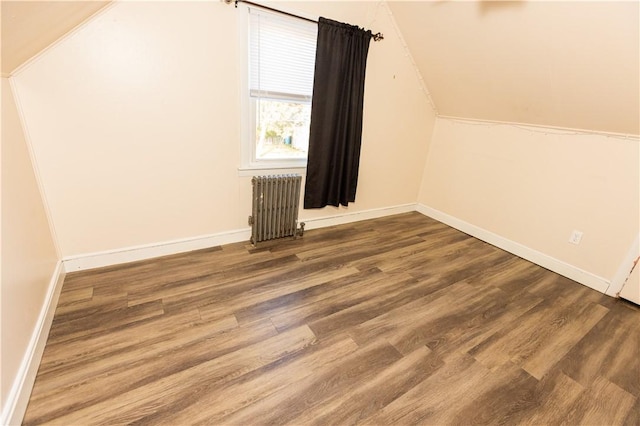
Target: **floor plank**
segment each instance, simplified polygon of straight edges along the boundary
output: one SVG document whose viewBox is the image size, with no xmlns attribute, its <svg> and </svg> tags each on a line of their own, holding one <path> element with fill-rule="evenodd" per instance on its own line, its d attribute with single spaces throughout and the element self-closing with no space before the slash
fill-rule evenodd
<svg viewBox="0 0 640 426">
<path fill-rule="evenodd" d="M 23 424 L 317 424 L 578 424 L 637 425 L 640 418 L 640 307 L 608 297 L 415 212 L 305 232 L 304 238 L 266 242 L 257 248 L 241 243 L 67 275 Z"/>
</svg>

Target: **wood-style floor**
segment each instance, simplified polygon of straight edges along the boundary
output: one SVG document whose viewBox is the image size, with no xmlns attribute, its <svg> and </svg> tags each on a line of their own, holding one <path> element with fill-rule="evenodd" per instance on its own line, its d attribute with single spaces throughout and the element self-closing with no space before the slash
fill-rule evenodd
<svg viewBox="0 0 640 426">
<path fill-rule="evenodd" d="M 640 308 L 601 294 L 416 213 L 412 213 L 307 232 L 302 239 L 277 241 L 256 250 L 243 243 L 87 272 L 68 274 L 25 418 L 25 424 L 242 424 L 339 424 L 546 424 L 640 425 Z"/>
</svg>

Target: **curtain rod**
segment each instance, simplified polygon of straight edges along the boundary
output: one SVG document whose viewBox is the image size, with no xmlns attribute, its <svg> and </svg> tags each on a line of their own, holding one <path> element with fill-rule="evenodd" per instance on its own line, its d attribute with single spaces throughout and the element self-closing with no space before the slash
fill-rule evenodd
<svg viewBox="0 0 640 426">
<path fill-rule="evenodd" d="M 239 2 L 245 3 L 257 7 L 288 16 L 303 20 L 314 23 L 318 24 L 318 21 L 298 15 L 277 9 L 247 0 L 224 0 L 226 4 L 234 3 L 236 8 Z M 384 35 L 379 32 L 372 35 L 373 40 L 377 42 L 384 39 Z"/>
</svg>

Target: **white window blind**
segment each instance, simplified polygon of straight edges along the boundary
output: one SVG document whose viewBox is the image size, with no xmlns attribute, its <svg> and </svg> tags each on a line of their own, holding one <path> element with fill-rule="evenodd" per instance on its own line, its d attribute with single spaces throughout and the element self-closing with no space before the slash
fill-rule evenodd
<svg viewBox="0 0 640 426">
<path fill-rule="evenodd" d="M 260 98 L 281 99 L 303 101 L 310 101 L 312 96 L 317 32 L 317 25 L 303 20 L 288 18 L 256 9 L 250 7 L 249 11 L 250 25 L 249 41 L 250 55 L 250 96 Z"/>
</svg>

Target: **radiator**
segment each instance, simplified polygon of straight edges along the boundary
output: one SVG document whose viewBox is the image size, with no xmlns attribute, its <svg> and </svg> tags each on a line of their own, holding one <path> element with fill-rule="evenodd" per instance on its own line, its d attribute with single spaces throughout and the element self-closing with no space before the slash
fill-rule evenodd
<svg viewBox="0 0 640 426">
<path fill-rule="evenodd" d="M 301 183 L 301 175 L 288 175 L 254 176 L 252 180 L 253 191 L 252 214 L 249 218 L 251 229 L 251 242 L 254 246 L 263 241 L 281 238 L 302 236 L 304 229 L 304 223 L 300 224 L 301 228 L 297 230 L 298 220 L 298 213 Z"/>
</svg>

